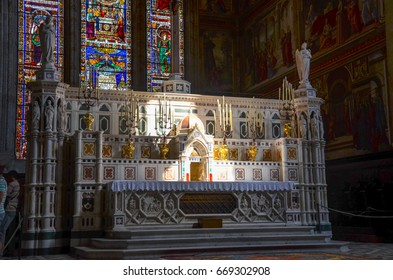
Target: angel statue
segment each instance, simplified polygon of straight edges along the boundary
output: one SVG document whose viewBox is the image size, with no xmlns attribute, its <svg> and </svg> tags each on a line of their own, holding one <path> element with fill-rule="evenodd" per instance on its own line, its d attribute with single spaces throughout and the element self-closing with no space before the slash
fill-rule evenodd
<svg viewBox="0 0 393 280">
<path fill-rule="evenodd" d="M 310 83 L 309 82 L 308 77 L 309 77 L 310 67 L 310 62 L 312 57 L 310 49 L 307 49 L 307 44 L 308 43 L 304 42 L 301 47 L 301 50 L 296 50 L 296 61 L 297 69 L 299 77 L 299 83 L 305 86 Z"/>
</svg>

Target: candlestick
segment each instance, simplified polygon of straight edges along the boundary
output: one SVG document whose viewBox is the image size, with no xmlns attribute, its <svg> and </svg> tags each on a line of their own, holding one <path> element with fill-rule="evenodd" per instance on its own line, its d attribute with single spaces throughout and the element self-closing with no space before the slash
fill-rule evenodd
<svg viewBox="0 0 393 280">
<path fill-rule="evenodd" d="M 230 117 L 229 115 L 230 121 L 230 127 L 232 131 L 232 126 L 233 128 L 232 124 L 233 125 L 232 121 L 233 123 L 232 117 L 233 119 L 232 112 L 231 103 L 229 107 L 230 107 Z"/>
<path fill-rule="evenodd" d="M 227 125 L 228 123 L 228 112 L 229 114 L 228 109 L 228 105 L 226 102 L 225 106 L 226 104 L 225 108 L 226 106 L 225 120 L 224 125 Z"/>
</svg>

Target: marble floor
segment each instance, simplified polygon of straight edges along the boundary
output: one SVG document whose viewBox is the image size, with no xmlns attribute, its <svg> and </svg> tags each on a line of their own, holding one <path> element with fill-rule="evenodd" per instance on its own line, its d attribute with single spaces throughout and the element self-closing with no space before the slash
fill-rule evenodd
<svg viewBox="0 0 393 280">
<path fill-rule="evenodd" d="M 158 256 L 157 260 L 161 259 L 178 260 L 205 260 L 210 259 L 229 260 L 233 259 L 242 260 L 256 260 L 260 259 L 269 260 L 393 260 L 393 243 L 371 243 L 349 242 L 348 247 L 341 251 L 321 250 L 309 250 L 305 251 L 293 250 L 285 250 L 267 251 L 261 250 L 245 251 L 233 253 L 229 252 L 212 252 L 206 253 L 200 252 L 193 254 L 192 253 L 171 255 Z M 65 254 L 63 255 L 51 255 L 29 256 L 22 256 L 20 260 L 77 260 L 73 256 Z M 18 260 L 18 257 L 10 257 L 4 256 L 1 260 Z"/>
</svg>

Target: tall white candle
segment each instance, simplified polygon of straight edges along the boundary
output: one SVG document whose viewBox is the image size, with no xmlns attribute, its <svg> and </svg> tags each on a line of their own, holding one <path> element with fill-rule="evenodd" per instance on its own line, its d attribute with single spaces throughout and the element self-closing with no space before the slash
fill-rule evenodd
<svg viewBox="0 0 393 280">
<path fill-rule="evenodd" d="M 233 122 L 232 118 L 233 120 L 232 111 L 231 104 L 229 105 L 230 109 L 230 117 L 229 115 L 230 121 L 230 125 L 232 131 L 233 123 L 231 122 Z"/>
</svg>

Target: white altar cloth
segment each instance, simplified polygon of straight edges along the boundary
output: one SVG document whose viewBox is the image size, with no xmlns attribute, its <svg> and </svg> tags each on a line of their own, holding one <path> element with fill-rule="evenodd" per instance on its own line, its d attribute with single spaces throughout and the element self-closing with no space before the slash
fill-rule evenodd
<svg viewBox="0 0 393 280">
<path fill-rule="evenodd" d="M 294 182 L 280 182 L 276 181 L 272 182 L 253 182 L 246 181 L 244 182 L 235 182 L 231 181 L 227 182 L 194 182 L 172 181 L 125 181 L 117 180 L 108 183 L 109 188 L 114 192 L 131 191 L 202 191 L 206 191 L 210 192 L 215 191 L 291 191 L 294 186 Z"/>
</svg>

